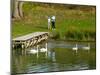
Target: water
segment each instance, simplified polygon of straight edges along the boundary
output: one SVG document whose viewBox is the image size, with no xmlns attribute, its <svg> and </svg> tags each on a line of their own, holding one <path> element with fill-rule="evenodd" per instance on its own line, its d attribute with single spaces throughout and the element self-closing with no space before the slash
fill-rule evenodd
<svg viewBox="0 0 100 75">
<path fill-rule="evenodd" d="M 88 43 L 91 45 L 90 46 L 90 50 L 86 50 L 82 49 L 83 47 L 88 45 L 89 44 L 85 42 L 72 42 L 56 41 L 48 41 L 38 45 L 38 49 L 37 46 L 35 46 L 32 48 L 27 49 L 22 52 L 21 49 L 13 50 L 12 57 L 12 73 L 31 73 L 48 72 L 63 71 L 67 71 L 82 70 L 86 70 L 95 69 L 96 67 L 96 53 L 95 42 Z M 77 52 L 74 50 L 72 50 L 73 46 L 74 48 L 76 44 L 78 45 L 78 49 Z M 31 53 L 30 50 L 31 50 L 34 49 L 38 50 L 38 53 Z M 42 48 L 43 48 L 47 49 L 47 51 L 42 52 L 41 49 Z M 47 48 L 46 48 L 46 44 L 47 42 Z"/>
</svg>

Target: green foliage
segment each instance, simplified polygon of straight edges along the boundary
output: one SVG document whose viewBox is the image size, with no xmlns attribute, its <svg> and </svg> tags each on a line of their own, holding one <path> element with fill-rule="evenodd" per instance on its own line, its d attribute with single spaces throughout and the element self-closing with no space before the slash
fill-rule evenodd
<svg viewBox="0 0 100 75">
<path fill-rule="evenodd" d="M 60 35 L 59 32 L 54 30 L 54 31 L 51 32 L 50 35 L 51 38 L 56 40 L 59 39 L 60 39 Z"/>
<path fill-rule="evenodd" d="M 30 33 L 38 31 L 47 31 L 51 32 L 52 36 L 53 34 L 52 38 L 55 39 L 74 40 L 95 40 L 96 33 L 95 28 L 96 30 L 96 20 L 95 7 L 91 6 L 85 6 L 69 5 L 65 5 L 53 4 L 45 3 L 47 4 L 43 3 L 36 3 L 26 2 L 23 7 L 24 17 L 22 20 L 18 20 L 12 21 L 12 36 L 13 38 Z M 47 22 L 48 16 L 51 16 L 54 15 L 56 16 L 56 31 L 48 30 L 48 24 Z"/>
<path fill-rule="evenodd" d="M 67 31 L 65 34 L 66 39 L 69 40 L 76 40 L 81 41 L 82 40 L 87 41 L 91 41 L 89 40 L 94 41 L 95 39 L 95 35 L 96 37 L 95 31 L 88 31 L 90 30 L 86 31 L 81 31 L 74 30 L 70 31 Z"/>
</svg>

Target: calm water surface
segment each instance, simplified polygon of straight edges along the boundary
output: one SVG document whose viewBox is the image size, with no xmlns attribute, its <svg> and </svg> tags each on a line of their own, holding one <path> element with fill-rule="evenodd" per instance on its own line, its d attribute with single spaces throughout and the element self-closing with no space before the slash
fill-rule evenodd
<svg viewBox="0 0 100 75">
<path fill-rule="evenodd" d="M 17 49 L 12 51 L 13 52 L 12 55 L 12 62 L 11 67 L 12 73 L 31 73 L 46 72 L 61 71 L 65 71 L 82 70 L 86 70 L 95 69 L 96 67 L 96 53 L 95 42 L 90 43 L 78 42 L 80 43 L 72 42 L 56 41 L 48 41 L 38 45 L 38 49 L 37 48 L 37 46 L 35 46 L 31 48 L 27 49 L 22 52 L 22 50 L 21 49 Z M 30 53 L 30 50 L 34 49 L 39 50 L 38 51 L 37 53 Z M 89 43 L 90 45 L 90 50 L 81 49 L 84 47 L 88 46 Z M 78 48 L 77 52 L 74 50 L 71 49 L 76 46 L 77 43 Z M 43 52 L 39 51 L 41 50 L 41 48 L 43 48 L 47 49 L 47 51 Z M 47 42 L 47 48 L 46 48 L 46 44 Z"/>
</svg>

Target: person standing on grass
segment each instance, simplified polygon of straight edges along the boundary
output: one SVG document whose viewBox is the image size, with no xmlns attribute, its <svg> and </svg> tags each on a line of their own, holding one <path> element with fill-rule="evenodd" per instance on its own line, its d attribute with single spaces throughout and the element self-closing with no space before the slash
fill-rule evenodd
<svg viewBox="0 0 100 75">
<path fill-rule="evenodd" d="M 48 29 L 50 29 L 51 25 L 50 27 L 51 20 L 49 16 L 48 19 Z"/>
<path fill-rule="evenodd" d="M 51 21 L 52 25 L 52 29 L 53 29 L 57 28 L 55 26 L 55 16 L 52 16 Z"/>
</svg>

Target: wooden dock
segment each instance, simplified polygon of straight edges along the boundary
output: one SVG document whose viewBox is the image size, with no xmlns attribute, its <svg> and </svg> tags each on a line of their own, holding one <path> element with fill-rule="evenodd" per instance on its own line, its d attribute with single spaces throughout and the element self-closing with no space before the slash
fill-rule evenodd
<svg viewBox="0 0 100 75">
<path fill-rule="evenodd" d="M 35 45 L 36 44 L 37 44 L 42 41 L 45 40 L 47 40 L 49 33 L 47 32 L 33 32 L 35 33 L 31 33 L 27 35 L 18 37 L 13 39 L 12 42 L 12 47 L 14 48 L 21 47 L 23 50 L 23 48 L 27 48 Z"/>
</svg>

